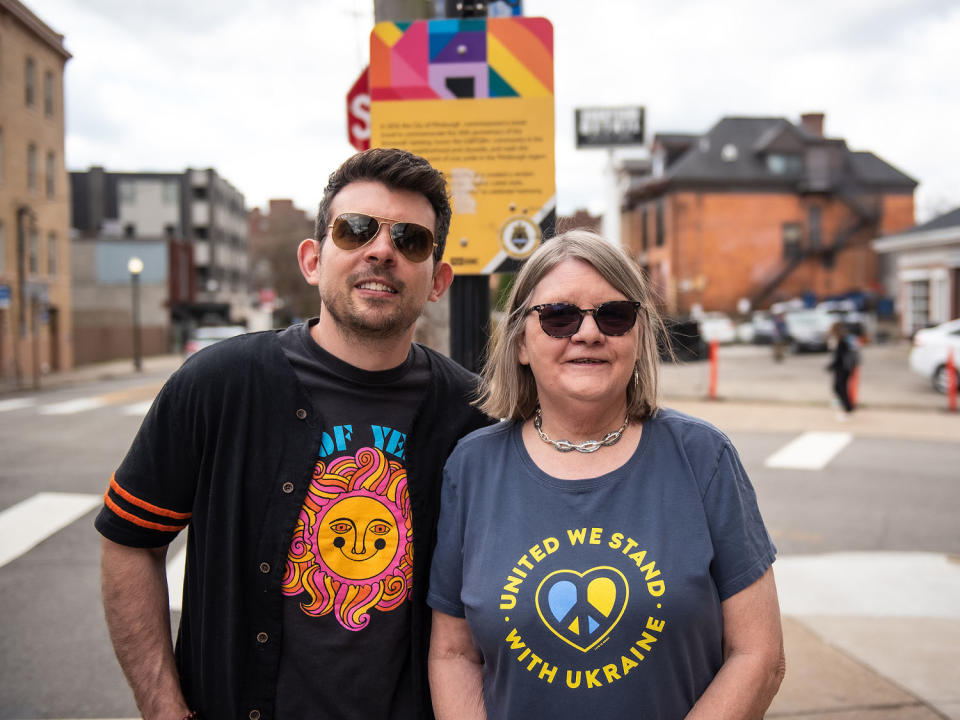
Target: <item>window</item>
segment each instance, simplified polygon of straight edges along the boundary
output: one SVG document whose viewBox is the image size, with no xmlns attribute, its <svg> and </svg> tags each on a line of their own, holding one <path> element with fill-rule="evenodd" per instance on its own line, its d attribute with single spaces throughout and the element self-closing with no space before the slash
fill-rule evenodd
<svg viewBox="0 0 960 720">
<path fill-rule="evenodd" d="M 795 175 L 800 173 L 803 169 L 803 162 L 800 155 L 794 154 L 771 153 L 766 156 L 766 162 L 768 170 L 772 173 L 780 175 Z"/>
<path fill-rule="evenodd" d="M 56 233 L 52 232 L 48 233 L 47 254 L 47 272 L 49 276 L 54 277 L 57 273 L 57 240 Z"/>
<path fill-rule="evenodd" d="M 46 174 L 45 178 L 46 186 L 46 195 L 48 199 L 55 199 L 55 165 L 56 167 L 55 154 L 52 152 L 48 152 L 46 158 Z"/>
<path fill-rule="evenodd" d="M 37 275 L 39 268 L 39 235 L 36 229 L 31 229 L 28 238 L 28 272 L 32 275 Z"/>
<path fill-rule="evenodd" d="M 207 200 L 207 188 L 204 186 L 195 186 L 193 189 L 193 198 L 196 200 Z"/>
<path fill-rule="evenodd" d="M 128 239 L 132 239 L 136 237 L 136 227 L 134 223 L 129 223 L 124 226 L 124 237 Z"/>
<path fill-rule="evenodd" d="M 913 331 L 927 327 L 929 323 L 930 295 L 930 285 L 929 280 L 924 279 L 909 282 L 908 292 L 910 327 L 911 331 Z"/>
<path fill-rule="evenodd" d="M 35 103 L 35 93 L 36 71 L 35 60 L 31 57 L 27 57 L 25 67 L 25 102 L 28 107 L 32 107 Z"/>
<path fill-rule="evenodd" d="M 35 191 L 37 188 L 37 147 L 32 143 L 28 145 L 27 154 L 27 183 L 29 191 Z"/>
<path fill-rule="evenodd" d="M 665 200 L 661 198 L 657 200 L 656 211 L 656 231 L 655 242 L 657 247 L 662 247 L 665 243 L 665 225 L 664 210 Z"/>
<path fill-rule="evenodd" d="M 178 199 L 177 195 L 179 186 L 176 182 L 167 182 L 162 185 L 162 203 L 165 205 L 176 205 Z"/>
<path fill-rule="evenodd" d="M 54 77 L 52 72 L 46 70 L 44 77 L 44 112 L 47 117 L 53 117 L 54 93 Z"/>
<path fill-rule="evenodd" d="M 808 210 L 808 222 L 809 246 L 812 251 L 820 248 L 822 243 L 822 212 L 819 206 L 813 205 Z"/>
<path fill-rule="evenodd" d="M 134 181 L 130 180 L 118 182 L 118 192 L 121 204 L 128 205 L 136 202 L 136 185 Z"/>
<path fill-rule="evenodd" d="M 803 233 L 801 223 L 790 222 L 788 223 L 783 223 L 782 228 L 783 256 L 785 260 L 798 259 L 802 256 L 802 237 Z"/>
</svg>

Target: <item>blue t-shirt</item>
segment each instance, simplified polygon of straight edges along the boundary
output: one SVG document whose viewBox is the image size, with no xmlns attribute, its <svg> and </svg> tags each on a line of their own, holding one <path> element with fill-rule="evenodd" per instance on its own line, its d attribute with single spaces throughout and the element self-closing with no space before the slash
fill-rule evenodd
<svg viewBox="0 0 960 720">
<path fill-rule="evenodd" d="M 722 665 L 722 601 L 755 582 L 773 562 L 776 552 L 761 518 L 753 488 L 729 439 L 707 423 L 666 409 L 644 423 L 641 439 L 630 461 L 613 472 L 583 480 L 559 480 L 538 469 L 524 447 L 518 423 L 505 422 L 463 438 L 446 464 L 437 546 L 433 559 L 428 603 L 437 610 L 466 619 L 482 657 L 485 705 L 490 720 L 533 717 L 580 720 L 591 717 L 669 720 L 684 717 Z"/>
</svg>

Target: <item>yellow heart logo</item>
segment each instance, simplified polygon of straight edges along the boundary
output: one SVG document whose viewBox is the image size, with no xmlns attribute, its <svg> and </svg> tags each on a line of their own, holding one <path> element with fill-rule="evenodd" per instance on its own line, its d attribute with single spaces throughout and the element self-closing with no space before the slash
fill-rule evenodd
<svg viewBox="0 0 960 720">
<path fill-rule="evenodd" d="M 573 570 L 557 570 L 546 576 L 538 586 L 535 597 L 536 608 L 541 619 L 547 628 L 565 642 L 583 652 L 589 651 L 607 637 L 619 621 L 625 611 L 629 595 L 629 587 L 625 576 L 615 568 L 601 565 L 581 573 Z"/>
</svg>

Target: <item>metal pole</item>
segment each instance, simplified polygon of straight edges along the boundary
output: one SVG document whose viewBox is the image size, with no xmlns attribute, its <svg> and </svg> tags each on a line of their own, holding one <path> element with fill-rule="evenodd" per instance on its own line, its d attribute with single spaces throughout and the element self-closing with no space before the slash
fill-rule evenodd
<svg viewBox="0 0 960 720">
<path fill-rule="evenodd" d="M 140 310 L 139 273 L 131 273 L 132 297 L 132 308 L 133 352 L 133 361 L 135 371 L 140 372 L 142 368 L 140 325 Z"/>
</svg>

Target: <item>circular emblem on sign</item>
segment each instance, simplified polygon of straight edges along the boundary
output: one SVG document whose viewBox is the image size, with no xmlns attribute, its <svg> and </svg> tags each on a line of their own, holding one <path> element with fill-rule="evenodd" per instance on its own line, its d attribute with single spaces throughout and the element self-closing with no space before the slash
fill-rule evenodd
<svg viewBox="0 0 960 720">
<path fill-rule="evenodd" d="M 541 239 L 539 226 L 527 217 L 523 216 L 517 216 L 509 219 L 502 226 L 499 233 L 500 243 L 509 256 L 519 259 L 525 258 L 531 254 L 539 244 Z"/>
</svg>

